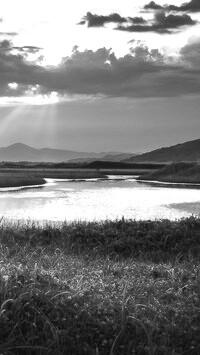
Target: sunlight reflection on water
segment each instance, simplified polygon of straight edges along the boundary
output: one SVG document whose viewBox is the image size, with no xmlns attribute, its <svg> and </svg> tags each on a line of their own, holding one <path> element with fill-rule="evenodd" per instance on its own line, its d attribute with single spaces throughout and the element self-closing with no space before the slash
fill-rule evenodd
<svg viewBox="0 0 200 355">
<path fill-rule="evenodd" d="M 0 215 L 10 219 L 15 219 L 46 220 L 55 221 L 92 220 L 119 219 L 123 216 L 128 219 L 156 219 L 167 218 L 173 220 L 193 214 L 198 214 L 200 210 L 200 189 L 194 188 L 190 189 L 186 189 L 174 187 L 152 186 L 145 183 L 139 183 L 132 178 L 123 176 L 110 176 L 108 180 L 100 179 L 96 179 L 81 181 L 58 181 L 49 179 L 47 184 L 41 187 L 27 189 L 15 191 L 0 191 Z"/>
</svg>

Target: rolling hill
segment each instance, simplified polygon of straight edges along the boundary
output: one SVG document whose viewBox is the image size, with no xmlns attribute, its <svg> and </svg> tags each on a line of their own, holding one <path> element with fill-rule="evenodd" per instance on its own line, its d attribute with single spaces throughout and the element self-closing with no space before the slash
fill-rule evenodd
<svg viewBox="0 0 200 355">
<path fill-rule="evenodd" d="M 200 139 L 190 141 L 172 146 L 168 147 L 165 147 L 148 152 L 140 155 L 134 156 L 128 159 L 124 160 L 124 162 L 130 163 L 139 162 L 145 162 L 168 163 L 185 161 L 186 162 L 200 162 Z"/>
</svg>

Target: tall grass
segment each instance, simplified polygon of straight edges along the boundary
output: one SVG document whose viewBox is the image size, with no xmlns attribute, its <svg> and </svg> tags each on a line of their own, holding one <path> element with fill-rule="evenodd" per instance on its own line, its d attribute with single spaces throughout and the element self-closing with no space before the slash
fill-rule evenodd
<svg viewBox="0 0 200 355">
<path fill-rule="evenodd" d="M 200 244 L 200 219 L 192 217 L 175 222 L 164 221 L 131 221 L 122 219 L 114 222 L 108 221 L 100 223 L 63 223 L 59 225 L 48 224 L 42 227 L 35 223 L 17 224 L 8 224 L 2 220 L 0 227 L 0 353 L 5 354 L 113 354 L 200 354 L 200 288 L 199 284 L 200 270 L 199 260 Z"/>
</svg>

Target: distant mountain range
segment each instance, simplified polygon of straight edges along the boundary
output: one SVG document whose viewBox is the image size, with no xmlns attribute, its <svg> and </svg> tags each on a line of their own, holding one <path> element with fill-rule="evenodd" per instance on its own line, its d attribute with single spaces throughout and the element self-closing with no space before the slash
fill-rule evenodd
<svg viewBox="0 0 200 355">
<path fill-rule="evenodd" d="M 79 158 L 70 160 L 69 162 L 72 163 L 91 163 L 97 160 L 97 159 L 103 161 L 120 162 L 128 159 L 132 157 L 137 155 L 138 154 L 128 153 L 118 153 L 113 152 L 111 153 L 99 153 L 102 154 L 106 154 L 102 156 L 101 156 L 94 158 L 96 157 L 87 158 L 89 157 L 83 158 Z"/>
<path fill-rule="evenodd" d="M 96 160 L 129 163 L 163 163 L 178 162 L 182 161 L 189 162 L 195 161 L 200 162 L 200 139 L 191 141 L 168 147 L 165 147 L 141 154 L 113 152 L 103 152 L 99 153 L 89 152 L 81 152 L 66 150 L 47 148 L 37 149 L 21 143 L 17 143 L 9 146 L 0 148 L 0 161 L 4 161 L 15 162 L 19 161 L 36 162 L 51 162 L 90 163 Z"/>
<path fill-rule="evenodd" d="M 158 149 L 132 157 L 128 159 L 125 159 L 125 162 L 129 163 L 144 162 L 149 162 L 147 163 L 154 162 L 158 163 L 178 162 L 183 161 L 188 162 L 197 161 L 195 162 L 200 162 L 200 139 L 190 141 L 172 146 Z"/>
<path fill-rule="evenodd" d="M 77 162 L 87 162 L 97 160 L 103 160 L 108 158 L 112 161 L 119 161 L 120 158 L 125 159 L 134 155 L 130 153 L 108 152 L 95 153 L 93 152 L 78 152 L 74 151 L 57 149 L 47 148 L 37 149 L 21 143 L 17 143 L 9 146 L 0 148 L 0 161 L 6 161 L 15 162 L 19 161 L 38 162 L 70 162 L 68 161 Z"/>
</svg>

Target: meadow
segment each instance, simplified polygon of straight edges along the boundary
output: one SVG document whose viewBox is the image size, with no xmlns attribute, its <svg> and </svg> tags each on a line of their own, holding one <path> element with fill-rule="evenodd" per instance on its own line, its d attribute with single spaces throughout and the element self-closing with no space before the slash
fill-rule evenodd
<svg viewBox="0 0 200 355">
<path fill-rule="evenodd" d="M 193 217 L 181 220 L 172 222 L 167 220 L 155 221 L 146 221 L 122 220 L 88 223 L 80 222 L 56 224 L 17 223 L 9 224 L 2 219 L 0 227 L 0 296 L 1 300 L 0 317 L 0 353 L 5 355 L 18 354 L 103 354 L 115 355 L 136 354 L 200 354 L 200 267 L 199 263 L 200 249 L 200 219 Z"/>
</svg>

